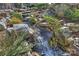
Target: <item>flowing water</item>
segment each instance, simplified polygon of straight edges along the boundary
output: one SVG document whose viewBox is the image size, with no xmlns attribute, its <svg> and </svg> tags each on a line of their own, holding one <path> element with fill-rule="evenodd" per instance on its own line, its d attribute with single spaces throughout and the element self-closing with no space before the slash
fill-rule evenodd
<svg viewBox="0 0 79 59">
<path fill-rule="evenodd" d="M 58 48 L 54 48 L 50 47 L 48 42 L 51 37 L 52 37 L 52 33 L 49 31 L 43 28 L 39 28 L 38 30 L 37 28 L 37 32 L 35 36 L 36 36 L 36 46 L 33 48 L 42 55 L 45 56 L 56 56 L 54 55 L 58 56 L 56 55 L 62 55 L 63 53 L 63 51 Z"/>
<path fill-rule="evenodd" d="M 43 56 L 57 56 L 66 55 L 70 55 L 66 53 L 61 50 L 60 48 L 56 47 L 57 48 L 53 47 L 50 47 L 49 43 L 48 43 L 53 34 L 53 33 L 49 31 L 44 28 L 36 26 L 35 25 L 34 30 L 37 31 L 33 34 L 36 40 L 35 44 L 36 42 L 36 44 L 33 49 L 34 50 L 38 52 Z M 27 22 L 23 22 L 29 25 L 31 23 L 29 21 L 25 21 Z M 26 18 L 26 20 L 27 20 L 27 19 Z"/>
</svg>

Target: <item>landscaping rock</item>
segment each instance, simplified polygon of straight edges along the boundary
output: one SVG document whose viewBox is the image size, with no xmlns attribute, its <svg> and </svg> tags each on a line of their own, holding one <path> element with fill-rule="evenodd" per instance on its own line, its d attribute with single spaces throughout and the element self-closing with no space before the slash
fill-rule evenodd
<svg viewBox="0 0 79 59">
<path fill-rule="evenodd" d="M 16 30 L 23 30 L 28 31 L 26 30 L 30 27 L 26 24 L 13 24 L 13 29 Z"/>
</svg>

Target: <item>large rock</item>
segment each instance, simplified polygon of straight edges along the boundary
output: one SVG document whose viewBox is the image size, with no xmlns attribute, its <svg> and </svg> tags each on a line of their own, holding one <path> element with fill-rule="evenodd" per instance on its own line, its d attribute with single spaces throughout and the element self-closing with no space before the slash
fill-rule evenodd
<svg viewBox="0 0 79 59">
<path fill-rule="evenodd" d="M 3 18 L 1 19 L 0 20 L 0 24 L 6 29 L 7 28 L 6 25 L 6 20 L 8 19 Z"/>
<path fill-rule="evenodd" d="M 27 24 L 13 24 L 14 31 L 15 30 L 26 29 L 28 29 L 29 28 Z"/>
<path fill-rule="evenodd" d="M 13 27 L 7 28 L 7 30 L 11 32 L 13 30 L 20 31 L 18 30 L 28 31 L 26 30 L 30 27 L 26 24 L 13 24 Z"/>
<path fill-rule="evenodd" d="M 10 32 L 13 30 L 19 31 L 19 30 L 23 31 L 28 32 L 31 34 L 33 34 L 34 30 L 30 27 L 29 28 L 28 24 L 13 24 L 13 27 L 12 27 L 6 29 Z"/>
</svg>

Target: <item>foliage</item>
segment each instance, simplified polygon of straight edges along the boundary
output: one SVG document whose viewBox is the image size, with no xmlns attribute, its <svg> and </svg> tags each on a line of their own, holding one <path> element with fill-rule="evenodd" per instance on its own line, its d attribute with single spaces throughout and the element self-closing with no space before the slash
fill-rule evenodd
<svg viewBox="0 0 79 59">
<path fill-rule="evenodd" d="M 16 12 L 12 12 L 10 13 L 12 17 L 15 17 L 21 20 L 22 20 L 22 15 L 20 13 Z"/>
<path fill-rule="evenodd" d="M 58 33 L 61 26 L 60 22 L 59 21 L 59 20 L 54 17 L 48 16 L 44 16 L 44 19 L 47 20 L 47 21 L 49 24 L 51 28 L 53 33 L 52 40 L 55 40 L 51 42 L 54 42 L 51 44 L 55 43 L 53 44 L 57 45 L 57 41 L 56 43 L 57 39 L 60 39 L 58 37 L 59 33 Z"/>
<path fill-rule="evenodd" d="M 71 20 L 69 21 L 75 21 L 79 19 L 79 9 L 77 7 L 78 6 L 72 5 L 76 7 L 73 7 L 71 5 L 67 4 L 54 4 L 50 6 L 54 6 L 52 7 L 55 11 L 55 13 L 57 17 L 66 17 L 66 18 Z"/>
<path fill-rule="evenodd" d="M 44 18 L 49 24 L 52 29 L 53 30 L 58 32 L 60 27 L 61 27 L 61 23 L 60 23 L 59 19 L 58 19 L 54 17 L 48 16 L 44 16 Z"/>
<path fill-rule="evenodd" d="M 39 3 L 41 4 L 39 4 L 35 3 L 37 4 L 32 4 L 32 6 L 30 7 L 37 9 L 43 9 L 47 8 L 48 4 Z"/>
<path fill-rule="evenodd" d="M 72 16 L 73 11 L 70 9 L 66 10 L 65 9 L 64 15 L 65 17 L 69 18 L 73 17 Z"/>
<path fill-rule="evenodd" d="M 22 23 L 22 20 L 19 19 L 15 17 L 12 17 L 10 21 L 8 22 L 11 24 L 17 24 Z"/>
<path fill-rule="evenodd" d="M 49 24 L 52 30 L 53 35 L 52 36 L 51 40 L 49 42 L 50 45 L 54 47 L 60 47 L 64 50 L 66 50 L 66 48 L 70 47 L 71 43 L 67 40 L 68 39 L 63 36 L 62 35 L 60 32 L 61 24 L 59 20 L 54 17 L 46 16 L 44 16 L 44 19 L 47 20 L 47 21 Z M 60 34 L 61 34 L 61 35 L 60 36 Z"/>
<path fill-rule="evenodd" d="M 22 15 L 20 13 L 16 12 L 12 12 L 10 13 L 11 17 L 11 20 L 8 22 L 11 24 L 15 24 L 22 23 Z"/>
<path fill-rule="evenodd" d="M 27 53 L 27 52 L 32 50 L 30 49 L 34 46 L 30 43 L 28 45 L 28 42 L 24 40 L 27 39 L 28 36 L 27 33 L 21 32 L 15 36 L 17 36 L 18 37 L 14 37 L 15 35 L 14 31 L 12 35 L 12 32 L 11 35 L 7 35 L 5 39 L 0 42 L 0 48 L 1 46 L 0 51 L 0 55 L 6 55 L 11 56 L 20 55 L 22 53 Z"/>
<path fill-rule="evenodd" d="M 21 8 L 21 3 L 15 3 L 16 8 Z"/>
<path fill-rule="evenodd" d="M 79 9 L 74 9 L 72 15 L 71 19 L 72 17 L 72 20 L 79 20 Z"/>
<path fill-rule="evenodd" d="M 69 8 L 70 7 L 65 4 L 62 4 L 58 3 L 56 4 L 50 4 L 48 5 L 48 9 L 53 11 L 54 15 L 55 16 L 60 17 L 64 17 L 64 13 L 66 9 L 67 11 Z"/>
<path fill-rule="evenodd" d="M 35 24 L 37 20 L 35 16 L 33 15 L 31 15 L 30 18 L 31 24 L 34 25 Z"/>
<path fill-rule="evenodd" d="M 66 10 L 65 13 L 65 17 L 69 18 L 71 21 L 75 21 L 79 19 L 79 9 L 72 9 L 74 10 L 68 9 L 70 10 Z"/>
</svg>

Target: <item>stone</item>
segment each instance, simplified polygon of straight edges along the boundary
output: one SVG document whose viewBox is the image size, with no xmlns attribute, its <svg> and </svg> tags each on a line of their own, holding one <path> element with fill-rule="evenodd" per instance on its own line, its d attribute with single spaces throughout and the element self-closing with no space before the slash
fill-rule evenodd
<svg viewBox="0 0 79 59">
<path fill-rule="evenodd" d="M 16 30 L 22 30 L 23 29 L 27 31 L 27 29 L 30 27 L 26 24 L 13 24 L 13 29 Z"/>
<path fill-rule="evenodd" d="M 4 18 L 0 19 L 0 22 L 6 23 L 6 20 L 8 20 L 3 17 Z"/>
<path fill-rule="evenodd" d="M 66 53 L 62 54 L 62 56 L 70 56 L 70 54 L 69 53 Z"/>
<path fill-rule="evenodd" d="M 79 46 L 79 37 L 75 37 L 77 38 L 74 38 L 74 45 Z"/>
<path fill-rule="evenodd" d="M 54 16 L 55 15 L 55 11 L 51 9 L 47 9 L 44 13 L 44 15 Z"/>
<path fill-rule="evenodd" d="M 32 56 L 41 56 L 36 52 L 32 52 Z"/>
<path fill-rule="evenodd" d="M 74 42 L 74 38 L 72 36 L 68 38 L 67 39 L 67 40 L 73 43 Z"/>
<path fill-rule="evenodd" d="M 0 25 L 0 31 L 6 30 L 5 29 L 5 28 L 1 23 Z"/>
<path fill-rule="evenodd" d="M 9 27 L 11 28 L 7 28 L 6 30 L 11 33 L 13 29 L 13 27 Z"/>
<path fill-rule="evenodd" d="M 34 31 L 30 26 L 29 28 L 28 24 L 13 24 L 13 27 L 10 27 L 6 29 L 10 32 L 13 30 L 19 31 L 20 30 L 27 32 L 29 32 L 31 34 L 35 33 L 34 32 Z"/>
<path fill-rule="evenodd" d="M 4 22 L 0 22 L 0 24 L 4 26 L 5 30 L 7 28 L 5 23 Z"/>
<path fill-rule="evenodd" d="M 70 37 L 71 33 L 71 32 L 68 27 L 67 27 L 64 26 L 60 28 L 60 30 L 63 36 L 67 38 Z"/>
</svg>

